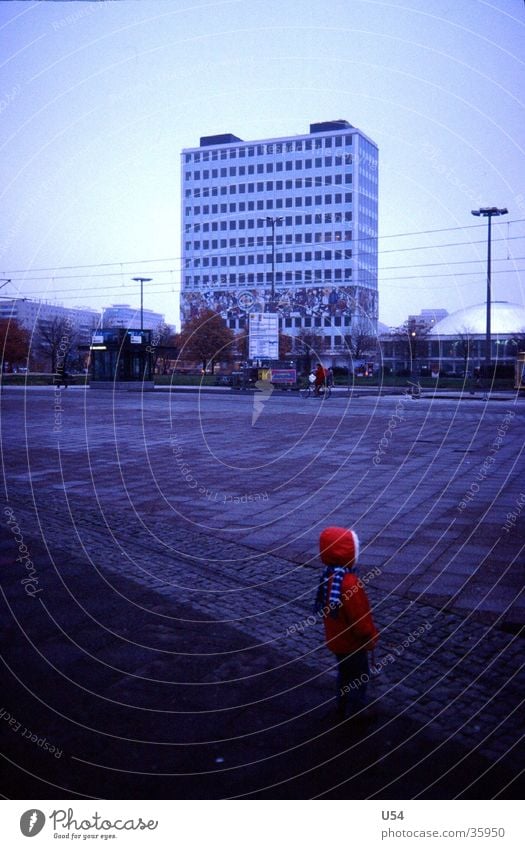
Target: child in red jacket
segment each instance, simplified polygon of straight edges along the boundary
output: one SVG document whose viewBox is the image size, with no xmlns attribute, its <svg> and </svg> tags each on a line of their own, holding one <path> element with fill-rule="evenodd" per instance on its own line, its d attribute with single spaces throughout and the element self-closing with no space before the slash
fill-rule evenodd
<svg viewBox="0 0 525 849">
<path fill-rule="evenodd" d="M 337 711 L 340 718 L 360 710 L 366 703 L 366 691 L 369 678 L 368 654 L 376 645 L 378 633 L 372 618 L 368 597 L 355 571 L 359 553 L 359 541 L 355 531 L 333 526 L 324 529 L 320 535 L 320 557 L 326 568 L 320 582 L 316 603 L 316 612 L 323 617 L 327 647 L 336 655 L 338 665 L 337 698 Z"/>
</svg>

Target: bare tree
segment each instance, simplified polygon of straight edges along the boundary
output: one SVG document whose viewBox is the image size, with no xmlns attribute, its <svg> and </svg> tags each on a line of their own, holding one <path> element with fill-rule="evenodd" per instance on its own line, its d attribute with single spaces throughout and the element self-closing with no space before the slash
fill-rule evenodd
<svg viewBox="0 0 525 849">
<path fill-rule="evenodd" d="M 37 320 L 37 345 L 43 355 L 49 360 L 52 373 L 63 373 L 70 367 L 74 356 L 78 356 L 78 330 L 76 325 L 69 316 L 57 316 L 49 320 L 41 319 Z"/>
<path fill-rule="evenodd" d="M 468 363 L 472 353 L 473 346 L 474 328 L 463 326 L 461 329 L 456 331 L 457 340 L 456 347 L 456 351 L 458 351 L 463 360 L 463 370 L 466 375 L 468 368 Z"/>
<path fill-rule="evenodd" d="M 178 339 L 171 326 L 165 323 L 161 323 L 152 331 L 151 338 L 152 368 L 153 373 L 157 367 L 160 374 L 166 374 L 168 361 L 172 359 L 176 359 L 178 352 Z"/>
<path fill-rule="evenodd" d="M 351 331 L 343 337 L 346 351 L 355 359 L 362 359 L 374 353 L 377 348 L 377 338 L 373 331 L 373 327 L 368 317 L 364 314 L 359 314 L 352 324 Z"/>
<path fill-rule="evenodd" d="M 312 367 L 312 362 L 318 361 L 323 347 L 323 337 L 315 332 L 306 330 L 302 330 L 298 335 L 294 337 L 295 341 L 295 346 L 300 356 L 304 357 L 305 371 L 309 372 Z"/>
<path fill-rule="evenodd" d="M 514 333 L 509 341 L 515 346 L 515 353 L 524 352 L 525 350 L 525 328 L 521 328 L 518 332 Z"/>
</svg>

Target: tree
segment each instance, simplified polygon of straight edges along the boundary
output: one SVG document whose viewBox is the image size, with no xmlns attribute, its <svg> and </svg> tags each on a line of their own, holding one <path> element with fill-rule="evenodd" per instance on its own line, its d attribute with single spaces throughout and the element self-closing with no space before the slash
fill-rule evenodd
<svg viewBox="0 0 525 849">
<path fill-rule="evenodd" d="M 209 366 L 213 375 L 217 360 L 230 361 L 232 357 L 232 350 L 235 337 L 233 331 L 226 327 L 221 316 L 211 310 L 207 309 L 186 323 L 181 334 L 181 356 L 201 362 L 204 372 Z"/>
<path fill-rule="evenodd" d="M 365 358 L 375 352 L 377 345 L 377 338 L 373 332 L 373 328 L 368 317 L 363 314 L 359 314 L 352 324 L 351 332 L 344 336 L 345 349 L 349 352 L 352 358 L 357 360 Z"/>
<path fill-rule="evenodd" d="M 163 374 L 167 374 L 168 364 L 169 360 L 176 359 L 179 349 L 178 338 L 171 326 L 165 323 L 161 323 L 152 332 L 151 338 L 152 360 L 152 371 L 154 372 L 158 365 L 158 373 Z"/>
<path fill-rule="evenodd" d="M 22 363 L 27 365 L 29 350 L 29 332 L 15 319 L 5 319 L 0 321 L 0 354 L 2 366 L 2 371 L 12 371 L 14 366 Z"/>
<path fill-rule="evenodd" d="M 513 346 L 516 354 L 525 351 L 525 328 L 521 328 L 519 331 L 513 334 L 509 341 Z"/>
<path fill-rule="evenodd" d="M 463 370 L 465 375 L 466 375 L 468 368 L 468 362 L 472 353 L 474 330 L 471 328 L 463 326 L 460 330 L 456 331 L 457 340 L 456 345 L 456 349 L 462 358 L 464 366 Z"/>
<path fill-rule="evenodd" d="M 239 331 L 239 333 L 235 335 L 234 342 L 234 349 L 238 356 L 240 360 L 245 361 L 248 359 L 249 351 L 249 335 L 248 330 L 244 329 Z"/>
<path fill-rule="evenodd" d="M 280 359 L 284 359 L 291 353 L 293 346 L 293 339 L 290 335 L 279 332 L 278 343 L 278 353 Z"/>
<path fill-rule="evenodd" d="M 37 344 L 41 351 L 49 360 L 52 373 L 67 371 L 74 356 L 78 356 L 78 329 L 69 316 L 57 316 L 49 320 L 39 319 L 37 323 Z"/>
<path fill-rule="evenodd" d="M 315 332 L 306 330 L 302 330 L 295 338 L 295 342 L 296 348 L 300 356 L 304 357 L 304 371 L 309 373 L 312 368 L 312 362 L 319 361 L 323 346 L 323 337 Z"/>
</svg>

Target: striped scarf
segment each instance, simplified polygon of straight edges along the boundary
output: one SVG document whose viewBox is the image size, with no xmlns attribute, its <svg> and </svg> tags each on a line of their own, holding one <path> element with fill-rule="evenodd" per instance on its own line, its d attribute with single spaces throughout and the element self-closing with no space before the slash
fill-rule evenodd
<svg viewBox="0 0 525 849">
<path fill-rule="evenodd" d="M 341 586 L 345 574 L 353 570 L 347 567 L 341 567 L 327 566 L 322 575 L 319 583 L 314 608 L 314 612 L 320 616 L 328 606 L 331 617 L 337 618 L 338 614 L 338 609 L 341 604 Z M 329 595 L 328 594 L 328 585 L 332 575 L 333 577 Z"/>
</svg>

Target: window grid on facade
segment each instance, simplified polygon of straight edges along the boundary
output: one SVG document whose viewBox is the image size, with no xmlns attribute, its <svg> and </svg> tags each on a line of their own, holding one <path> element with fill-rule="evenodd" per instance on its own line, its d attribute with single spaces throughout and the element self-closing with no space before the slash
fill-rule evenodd
<svg viewBox="0 0 525 849">
<path fill-rule="evenodd" d="M 377 147 L 362 132 L 343 122 L 318 125 L 303 137 L 244 142 L 234 136 L 202 138 L 200 147 L 182 152 L 182 241 L 183 277 L 181 305 L 183 322 L 206 307 L 222 314 L 230 327 L 239 328 L 249 312 L 268 309 L 272 282 L 272 252 L 275 251 L 275 306 L 281 314 L 283 326 L 295 333 L 314 327 L 331 340 L 342 338 L 340 327 L 349 330 L 359 315 L 367 318 L 374 333 L 377 320 Z M 274 227 L 275 245 L 267 218 L 279 218 Z"/>
</svg>

